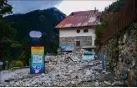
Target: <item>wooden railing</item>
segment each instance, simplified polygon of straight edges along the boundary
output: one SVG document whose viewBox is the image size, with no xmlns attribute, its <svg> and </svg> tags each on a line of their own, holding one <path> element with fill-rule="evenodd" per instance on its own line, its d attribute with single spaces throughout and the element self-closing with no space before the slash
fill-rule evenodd
<svg viewBox="0 0 137 88">
<path fill-rule="evenodd" d="M 102 43 L 106 43 L 105 42 L 110 39 L 120 31 L 124 29 L 133 22 L 137 20 L 137 0 L 126 0 L 126 2 L 125 6 L 121 9 L 120 10 L 114 17 L 114 19 L 113 19 L 108 27 L 105 32 L 104 31 L 101 41 L 102 39 Z"/>
</svg>

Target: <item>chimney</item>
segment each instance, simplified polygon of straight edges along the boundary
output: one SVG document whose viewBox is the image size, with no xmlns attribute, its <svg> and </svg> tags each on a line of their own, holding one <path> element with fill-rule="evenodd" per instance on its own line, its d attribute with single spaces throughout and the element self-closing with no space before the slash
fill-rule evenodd
<svg viewBox="0 0 137 88">
<path fill-rule="evenodd" d="M 74 15 L 73 11 L 70 16 L 73 16 Z"/>
<path fill-rule="evenodd" d="M 94 11 L 96 12 L 96 7 L 94 7 Z"/>
</svg>

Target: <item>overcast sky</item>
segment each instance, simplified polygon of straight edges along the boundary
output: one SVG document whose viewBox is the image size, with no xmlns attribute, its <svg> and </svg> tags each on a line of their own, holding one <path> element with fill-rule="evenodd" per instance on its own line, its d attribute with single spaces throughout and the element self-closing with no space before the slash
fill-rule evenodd
<svg viewBox="0 0 137 88">
<path fill-rule="evenodd" d="M 110 6 L 108 5 L 113 4 L 111 3 L 117 1 L 115 0 L 7 0 L 10 2 L 7 2 L 13 6 L 13 13 L 25 13 L 35 10 L 39 9 L 43 10 L 41 9 L 46 9 L 50 7 L 56 7 L 60 10 L 67 15 L 68 15 L 72 12 L 79 11 L 92 10 L 96 7 L 99 11 L 103 11 L 105 7 Z"/>
</svg>

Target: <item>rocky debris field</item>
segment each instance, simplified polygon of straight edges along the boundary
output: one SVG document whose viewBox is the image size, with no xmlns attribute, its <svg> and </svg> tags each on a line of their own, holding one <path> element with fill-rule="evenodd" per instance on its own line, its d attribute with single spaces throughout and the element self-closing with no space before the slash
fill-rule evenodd
<svg viewBox="0 0 137 88">
<path fill-rule="evenodd" d="M 103 71 L 102 68 L 101 61 L 99 60 L 83 61 L 81 58 L 72 56 L 73 55 L 67 55 L 51 56 L 46 58 L 46 62 L 47 61 L 49 62 L 45 64 L 45 70 L 46 70 L 45 74 L 31 74 L 30 75 L 29 70 L 18 72 L 15 73 L 13 70 L 14 75 L 10 75 L 12 76 L 10 77 L 3 82 L 1 82 L 0 86 L 13 87 L 50 87 L 56 86 L 60 87 L 71 86 L 98 86 L 119 86 L 123 85 L 122 82 L 116 80 L 116 78 L 112 76 L 109 72 Z"/>
</svg>

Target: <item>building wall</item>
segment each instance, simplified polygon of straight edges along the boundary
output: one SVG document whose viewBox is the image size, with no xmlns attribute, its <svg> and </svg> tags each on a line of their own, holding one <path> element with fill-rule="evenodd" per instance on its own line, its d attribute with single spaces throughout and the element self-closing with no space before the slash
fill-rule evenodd
<svg viewBox="0 0 137 88">
<path fill-rule="evenodd" d="M 85 33 L 83 32 L 84 28 L 81 29 L 79 28 L 68 28 L 64 29 L 60 29 L 59 31 L 60 35 L 60 37 L 70 37 L 83 36 L 91 36 L 95 37 L 95 29 L 92 29 L 88 28 L 89 32 L 88 30 L 88 33 Z M 80 34 L 79 32 L 78 34 L 77 31 L 75 30 L 80 29 Z"/>
<path fill-rule="evenodd" d="M 60 45 L 74 45 L 76 48 L 76 41 L 80 41 L 80 45 L 79 48 L 81 48 L 85 46 L 92 46 L 92 40 L 91 42 L 92 36 L 78 36 L 76 37 L 60 37 Z"/>
<path fill-rule="evenodd" d="M 85 46 L 95 46 L 95 41 L 94 43 L 95 39 L 95 29 L 88 28 L 88 32 L 83 33 L 85 32 L 83 30 L 87 28 L 79 29 L 80 31 L 80 33 L 77 33 L 77 29 L 73 28 L 69 28 L 71 29 L 60 29 L 60 40 L 59 38 L 60 42 L 60 45 L 74 45 L 76 49 L 76 41 L 80 41 L 80 47 L 78 48 L 81 48 Z"/>
</svg>

